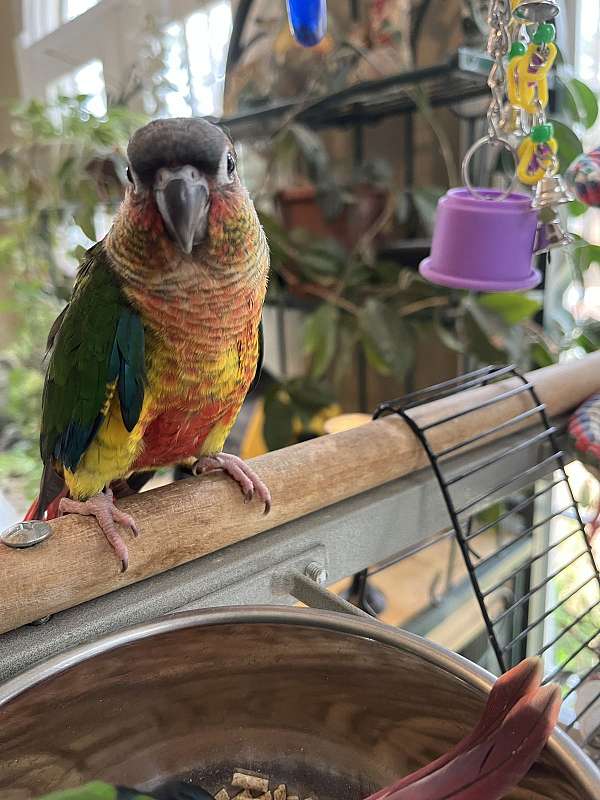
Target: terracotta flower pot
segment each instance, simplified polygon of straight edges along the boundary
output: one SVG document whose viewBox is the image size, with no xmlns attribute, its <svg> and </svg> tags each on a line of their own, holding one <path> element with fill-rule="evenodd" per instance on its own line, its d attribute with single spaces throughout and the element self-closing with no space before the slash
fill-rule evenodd
<svg viewBox="0 0 600 800">
<path fill-rule="evenodd" d="M 302 228 L 320 238 L 333 238 L 349 249 L 355 246 L 360 239 L 380 218 L 385 208 L 387 194 L 384 189 L 366 184 L 353 187 L 352 192 L 356 202 L 346 204 L 340 215 L 331 220 L 327 218 L 317 200 L 317 191 L 314 186 L 292 187 L 280 191 L 277 195 L 277 202 L 284 226 L 289 230 Z"/>
</svg>

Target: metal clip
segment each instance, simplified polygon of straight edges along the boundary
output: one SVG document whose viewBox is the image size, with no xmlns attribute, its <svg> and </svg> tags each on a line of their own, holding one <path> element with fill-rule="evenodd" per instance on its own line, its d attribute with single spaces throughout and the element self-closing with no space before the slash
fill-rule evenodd
<svg viewBox="0 0 600 800">
<path fill-rule="evenodd" d="M 522 0 L 517 4 L 513 6 L 513 16 L 520 22 L 527 24 L 532 24 L 552 21 L 559 14 L 559 8 L 556 0 Z"/>
</svg>

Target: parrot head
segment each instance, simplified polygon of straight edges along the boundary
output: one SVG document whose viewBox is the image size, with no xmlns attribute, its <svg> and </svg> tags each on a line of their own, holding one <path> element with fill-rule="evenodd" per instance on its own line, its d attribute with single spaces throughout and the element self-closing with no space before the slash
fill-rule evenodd
<svg viewBox="0 0 600 800">
<path fill-rule="evenodd" d="M 126 200 L 132 203 L 145 218 L 152 219 L 159 215 L 167 234 L 184 254 L 190 255 L 194 247 L 203 244 L 211 232 L 211 221 L 217 210 L 236 205 L 235 200 L 248 198 L 237 174 L 235 149 L 232 142 L 222 128 L 202 118 L 172 118 L 152 121 L 137 131 L 130 140 L 127 151 L 129 188 Z"/>
</svg>

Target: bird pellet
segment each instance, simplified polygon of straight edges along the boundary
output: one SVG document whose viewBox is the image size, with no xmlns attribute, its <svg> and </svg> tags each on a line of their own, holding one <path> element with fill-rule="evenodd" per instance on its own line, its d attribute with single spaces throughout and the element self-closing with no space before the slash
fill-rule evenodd
<svg viewBox="0 0 600 800">
<path fill-rule="evenodd" d="M 215 800 L 300 800 L 299 796 L 295 795 L 288 795 L 286 784 L 278 784 L 271 792 L 270 787 L 270 779 L 239 770 L 235 770 L 231 782 L 234 792 L 230 793 L 227 788 L 223 788 L 215 794 Z M 312 796 L 305 799 L 308 800 L 313 800 Z M 241 790 L 237 794 L 235 790 Z"/>
</svg>

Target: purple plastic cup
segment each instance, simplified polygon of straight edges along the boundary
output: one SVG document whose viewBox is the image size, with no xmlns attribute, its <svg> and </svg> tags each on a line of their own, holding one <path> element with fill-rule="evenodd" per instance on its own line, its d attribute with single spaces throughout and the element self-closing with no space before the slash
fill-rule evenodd
<svg viewBox="0 0 600 800">
<path fill-rule="evenodd" d="M 503 192 L 490 189 L 475 189 L 483 198 L 476 197 L 466 188 L 450 189 L 438 204 L 431 253 L 420 265 L 420 274 L 431 282 L 453 288 L 493 292 L 526 290 L 536 286 L 541 280 L 540 272 L 533 267 L 534 244 L 538 219 L 536 211 L 531 207 L 531 197 L 513 192 L 502 200 L 483 199 L 500 197 Z"/>
</svg>

